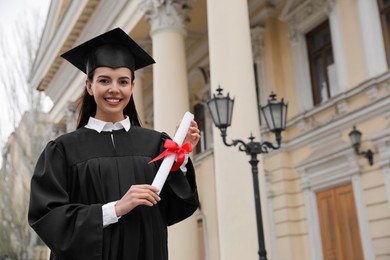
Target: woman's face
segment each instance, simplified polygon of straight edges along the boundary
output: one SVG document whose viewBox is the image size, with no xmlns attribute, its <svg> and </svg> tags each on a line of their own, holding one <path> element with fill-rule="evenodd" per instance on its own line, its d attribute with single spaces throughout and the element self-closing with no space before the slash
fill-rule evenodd
<svg viewBox="0 0 390 260">
<path fill-rule="evenodd" d="M 99 67 L 95 69 L 92 83 L 88 79 L 86 82 L 86 88 L 89 94 L 93 96 L 97 106 L 95 118 L 101 120 L 108 122 L 117 122 L 124 119 L 123 109 L 126 107 L 130 100 L 134 86 L 134 84 L 131 80 L 131 71 L 127 68 L 117 68 L 113 69 L 108 67 Z"/>
</svg>

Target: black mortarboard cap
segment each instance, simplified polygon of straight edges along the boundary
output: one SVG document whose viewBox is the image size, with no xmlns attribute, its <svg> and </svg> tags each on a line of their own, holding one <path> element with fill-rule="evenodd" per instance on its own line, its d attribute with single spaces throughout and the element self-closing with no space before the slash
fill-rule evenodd
<svg viewBox="0 0 390 260">
<path fill-rule="evenodd" d="M 152 57 L 144 50 L 120 28 L 116 28 L 83 43 L 61 55 L 65 59 L 82 71 L 88 75 L 92 71 L 98 67 L 108 67 L 113 68 L 126 67 L 133 71 L 155 63 Z"/>
</svg>

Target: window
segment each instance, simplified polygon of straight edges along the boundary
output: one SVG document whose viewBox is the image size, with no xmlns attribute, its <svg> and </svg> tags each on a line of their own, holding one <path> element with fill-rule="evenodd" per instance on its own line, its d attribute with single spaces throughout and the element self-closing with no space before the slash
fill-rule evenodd
<svg viewBox="0 0 390 260">
<path fill-rule="evenodd" d="M 202 103 L 197 103 L 194 107 L 194 118 L 198 125 L 198 127 L 200 131 L 200 135 L 201 137 L 199 142 L 197 146 L 196 147 L 196 153 L 199 154 L 203 152 L 207 149 L 206 144 L 207 144 L 206 135 L 206 129 L 205 110 L 205 105 Z"/>
<path fill-rule="evenodd" d="M 378 4 L 380 15 L 381 22 L 382 26 L 383 35 L 385 47 L 387 59 L 387 63 L 390 64 L 390 0 L 378 0 Z"/>
<path fill-rule="evenodd" d="M 310 67 L 313 101 L 314 105 L 318 105 L 326 101 L 331 95 L 331 84 L 333 84 L 335 76 L 333 52 L 332 47 L 331 40 L 331 36 L 329 24 L 328 20 L 327 20 L 308 33 L 306 37 Z"/>
</svg>

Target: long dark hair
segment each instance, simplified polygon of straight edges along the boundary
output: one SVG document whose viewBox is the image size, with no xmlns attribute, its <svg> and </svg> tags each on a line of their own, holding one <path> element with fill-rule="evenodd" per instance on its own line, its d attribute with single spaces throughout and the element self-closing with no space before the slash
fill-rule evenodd
<svg viewBox="0 0 390 260">
<path fill-rule="evenodd" d="M 97 106 L 93 96 L 90 95 L 85 87 L 83 94 L 79 97 L 78 103 L 79 113 L 77 123 L 77 129 L 83 127 L 87 124 L 90 117 L 94 117 L 96 113 Z M 129 102 L 125 108 L 124 107 L 123 113 L 129 117 L 130 122 L 132 126 L 141 126 L 141 125 L 136 108 L 132 94 Z M 88 81 L 92 82 L 94 74 L 93 70 L 88 76 Z M 134 82 L 134 73 L 131 69 L 132 76 L 131 81 Z"/>
</svg>

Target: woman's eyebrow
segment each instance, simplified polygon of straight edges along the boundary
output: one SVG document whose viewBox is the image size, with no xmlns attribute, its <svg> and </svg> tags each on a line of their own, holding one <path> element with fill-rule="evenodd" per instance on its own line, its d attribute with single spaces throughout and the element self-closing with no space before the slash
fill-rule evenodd
<svg viewBox="0 0 390 260">
<path fill-rule="evenodd" d="M 106 75 L 100 75 L 96 77 L 99 78 L 104 78 L 111 79 L 111 77 Z M 117 78 L 119 79 L 130 79 L 130 77 L 126 76 L 122 76 L 122 77 Z"/>
<path fill-rule="evenodd" d="M 110 77 L 105 75 L 98 75 L 97 78 L 108 78 L 108 79 L 112 77 Z"/>
<path fill-rule="evenodd" d="M 123 76 L 119 77 L 119 79 L 130 79 L 130 77 L 128 76 Z"/>
</svg>

